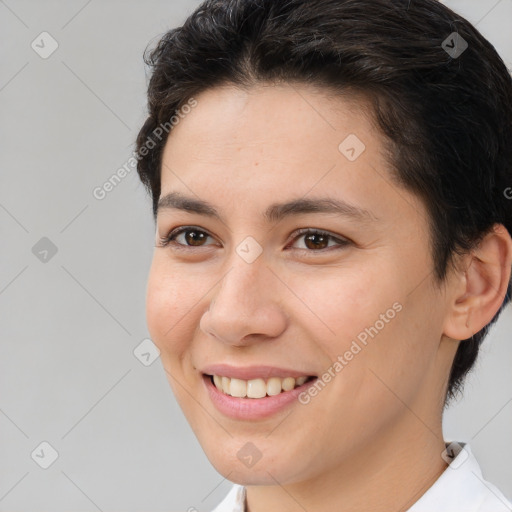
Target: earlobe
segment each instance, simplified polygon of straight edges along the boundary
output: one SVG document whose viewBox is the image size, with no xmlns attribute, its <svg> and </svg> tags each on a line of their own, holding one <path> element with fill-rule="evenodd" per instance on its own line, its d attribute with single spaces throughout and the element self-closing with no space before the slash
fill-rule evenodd
<svg viewBox="0 0 512 512">
<path fill-rule="evenodd" d="M 512 256 L 512 240 L 509 233 L 503 225 L 497 224 L 482 240 L 478 246 L 465 257 L 465 271 L 461 271 L 454 277 L 452 289 L 453 293 L 449 311 L 445 320 L 444 333 L 447 337 L 459 340 L 470 338 L 488 324 L 493 318 L 503 303 L 511 276 Z"/>
</svg>

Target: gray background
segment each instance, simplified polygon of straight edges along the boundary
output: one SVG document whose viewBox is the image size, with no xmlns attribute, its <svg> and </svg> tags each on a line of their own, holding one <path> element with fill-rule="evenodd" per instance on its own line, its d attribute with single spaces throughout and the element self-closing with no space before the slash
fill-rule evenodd
<svg viewBox="0 0 512 512">
<path fill-rule="evenodd" d="M 92 189 L 102 185 L 131 155 L 134 139 L 145 117 L 145 73 L 141 55 L 148 42 L 184 20 L 198 1 L 38 1 L 0 0 L 0 109 L 1 170 L 0 209 L 1 248 L 0 281 L 1 347 L 0 376 L 0 511 L 140 511 L 210 510 L 231 486 L 210 466 L 174 400 L 159 359 L 145 367 L 132 352 L 148 336 L 144 312 L 145 284 L 152 254 L 153 228 L 149 200 L 133 171 L 101 201 L 93 198 Z M 487 477 L 512 499 L 512 380 L 509 373 L 512 362 L 512 313 L 510 305 L 485 343 L 477 368 L 467 384 L 465 398 L 445 414 L 445 439 L 470 441 Z M 512 0 L 452 0 L 445 3 L 471 20 L 496 47 L 509 66 L 512 62 Z M 45 440 L 59 452 L 59 458 L 47 469 L 42 469 L 30 455 Z M 49 32 L 60 46 L 45 60 L 30 47 L 43 30 Z M 41 261 L 31 250 L 45 236 L 58 250 Z"/>
</svg>

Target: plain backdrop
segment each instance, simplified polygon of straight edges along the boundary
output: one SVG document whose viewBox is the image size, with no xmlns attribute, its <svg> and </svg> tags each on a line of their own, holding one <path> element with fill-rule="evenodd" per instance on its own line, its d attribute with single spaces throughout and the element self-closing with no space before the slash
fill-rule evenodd
<svg viewBox="0 0 512 512">
<path fill-rule="evenodd" d="M 153 225 L 149 199 L 133 170 L 100 201 L 92 193 L 129 159 L 137 132 L 145 118 L 146 74 L 141 56 L 148 43 L 180 23 L 198 5 L 198 1 L 0 0 L 0 167 L 1 171 L 0 205 L 1 260 L 0 269 L 0 511 L 145 511 L 210 510 L 232 486 L 211 467 L 173 398 L 159 358 L 147 367 L 133 353 L 148 336 L 145 320 L 145 286 L 153 248 Z M 512 499 L 512 342 L 512 314 L 510 305 L 483 346 L 477 367 L 467 384 L 465 397 L 445 414 L 445 439 L 470 442 L 487 478 Z M 509 66 L 512 61 L 512 0 L 456 0 L 444 2 L 470 20 L 492 42 Z"/>
</svg>

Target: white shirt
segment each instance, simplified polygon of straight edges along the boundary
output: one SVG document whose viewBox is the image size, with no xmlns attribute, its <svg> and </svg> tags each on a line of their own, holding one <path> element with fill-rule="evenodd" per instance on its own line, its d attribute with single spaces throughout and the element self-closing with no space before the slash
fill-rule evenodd
<svg viewBox="0 0 512 512">
<path fill-rule="evenodd" d="M 493 485 L 483 479 L 480 467 L 469 445 L 462 443 L 445 443 L 452 460 L 447 468 L 434 483 L 407 512 L 512 512 L 512 503 Z M 235 484 L 225 498 L 212 512 L 245 512 L 245 486 Z"/>
</svg>

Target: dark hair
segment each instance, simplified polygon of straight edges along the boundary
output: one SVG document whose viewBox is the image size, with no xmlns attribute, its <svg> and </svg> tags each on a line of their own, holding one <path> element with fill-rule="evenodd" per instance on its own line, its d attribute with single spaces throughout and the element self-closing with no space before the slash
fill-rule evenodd
<svg viewBox="0 0 512 512">
<path fill-rule="evenodd" d="M 506 192 L 512 185 L 512 80 L 505 65 L 492 45 L 466 20 L 435 0 L 207 0 L 192 13 L 182 26 L 168 31 L 151 51 L 146 49 L 145 62 L 153 69 L 148 88 L 148 117 L 137 137 L 138 175 L 152 195 L 154 216 L 161 190 L 160 175 L 162 153 L 167 137 L 155 137 L 186 102 L 206 89 L 225 84 L 249 87 L 257 82 L 297 81 L 329 89 L 340 94 L 354 93 L 368 100 L 388 150 L 394 181 L 421 198 L 429 214 L 432 254 L 436 283 L 442 284 L 457 255 L 463 255 L 476 246 L 497 222 L 512 233 L 512 201 Z M 491 322 L 471 338 L 461 342 L 453 362 L 445 398 L 445 404 L 462 391 L 465 376 L 473 366 L 483 339 L 511 297 L 510 282 L 504 302 Z M 152 150 L 140 153 L 153 140 Z"/>
</svg>

